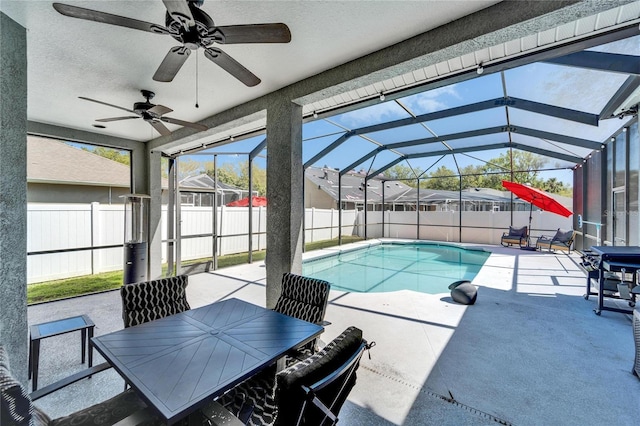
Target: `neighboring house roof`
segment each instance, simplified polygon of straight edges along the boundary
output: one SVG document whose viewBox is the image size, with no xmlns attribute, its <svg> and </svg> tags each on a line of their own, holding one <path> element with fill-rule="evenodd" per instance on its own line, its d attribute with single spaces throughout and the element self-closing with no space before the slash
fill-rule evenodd
<svg viewBox="0 0 640 426">
<path fill-rule="evenodd" d="M 216 188 L 216 183 L 213 178 L 206 174 L 199 174 L 201 175 L 186 177 L 179 182 L 179 187 L 181 191 L 190 190 L 204 192 L 213 192 Z M 225 192 L 225 191 L 232 192 L 246 192 L 248 191 L 223 182 L 218 182 L 217 187 L 218 191 Z"/>
<path fill-rule="evenodd" d="M 126 165 L 69 145 L 57 140 L 32 136 L 27 136 L 27 182 L 34 183 L 54 183 L 58 184 L 104 186 L 125 187 L 130 187 L 130 168 Z"/>
<path fill-rule="evenodd" d="M 412 188 L 400 181 L 386 180 L 376 177 L 368 181 L 367 198 L 369 202 L 382 202 L 382 185 L 384 185 L 384 195 L 385 203 L 397 203 L 414 204 L 419 195 L 421 203 L 442 203 L 447 201 L 456 202 L 461 198 L 466 201 L 503 202 L 511 202 L 511 192 L 487 188 L 476 188 L 466 189 L 461 192 L 442 190 Z M 338 171 L 330 168 L 323 168 L 309 167 L 305 173 L 306 178 L 311 182 L 330 195 L 334 200 L 338 199 Z M 342 176 L 342 201 L 349 201 L 364 202 L 363 184 L 364 176 L 356 172 L 349 172 Z M 573 199 L 552 194 L 550 195 L 562 204 L 571 209 Z M 514 197 L 514 202 L 526 203 Z"/>
<path fill-rule="evenodd" d="M 329 194 L 334 200 L 338 200 L 338 175 L 339 171 L 329 168 L 321 168 L 309 167 L 305 172 L 305 177 L 320 189 Z M 372 178 L 367 183 L 367 200 L 370 202 L 381 202 L 382 198 L 382 186 L 385 185 L 384 194 L 385 200 L 391 200 L 412 189 L 405 184 L 400 182 L 385 182 L 377 178 Z M 346 173 L 341 180 L 341 197 L 343 201 L 364 201 L 364 176 L 358 173 Z"/>
</svg>

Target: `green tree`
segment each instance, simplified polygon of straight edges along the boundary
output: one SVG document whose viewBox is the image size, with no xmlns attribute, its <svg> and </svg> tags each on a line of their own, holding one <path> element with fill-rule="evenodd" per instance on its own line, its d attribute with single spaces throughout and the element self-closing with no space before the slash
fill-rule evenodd
<svg viewBox="0 0 640 426">
<path fill-rule="evenodd" d="M 402 180 L 402 182 L 411 187 L 416 187 L 417 183 L 417 177 L 423 173 L 422 169 L 418 168 L 414 169 L 406 165 L 402 164 L 397 164 L 386 170 L 385 174 L 389 179 L 396 180 Z"/>
<path fill-rule="evenodd" d="M 111 160 L 127 165 L 130 165 L 130 153 L 127 151 L 122 151 L 110 148 L 97 146 L 99 147 L 92 147 L 94 148 L 84 146 L 81 149 Z"/>
<path fill-rule="evenodd" d="M 459 191 L 459 181 L 458 174 L 445 166 L 441 166 L 434 171 L 429 174 L 430 179 L 425 179 L 423 187 L 433 189 Z"/>
<path fill-rule="evenodd" d="M 218 167 L 217 176 L 219 181 L 243 189 L 248 190 L 249 186 L 249 165 L 248 161 L 237 163 L 225 163 Z M 253 164 L 253 190 L 262 195 L 266 194 L 267 183 L 266 176 L 266 170 Z M 215 174 L 215 170 L 212 163 L 207 163 L 206 172 L 210 177 L 214 178 Z"/>
</svg>

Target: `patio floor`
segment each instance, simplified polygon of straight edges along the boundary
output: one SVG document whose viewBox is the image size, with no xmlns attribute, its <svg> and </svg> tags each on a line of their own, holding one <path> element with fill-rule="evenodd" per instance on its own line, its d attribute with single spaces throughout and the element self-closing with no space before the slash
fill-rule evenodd
<svg viewBox="0 0 640 426">
<path fill-rule="evenodd" d="M 604 311 L 601 316 L 594 315 L 595 297 L 585 300 L 585 275 L 579 267 L 577 254 L 528 252 L 512 248 L 479 245 L 493 253 L 473 282 L 479 288 L 477 303 L 471 307 L 455 304 L 448 294 L 432 295 L 408 291 L 364 294 L 332 291 L 326 317 L 331 323 L 321 338 L 326 343 L 351 324 L 361 328 L 366 339 L 377 343 L 369 357 L 365 354 L 358 372 L 358 381 L 341 413 L 341 425 L 482 425 L 495 423 L 521 425 L 634 425 L 640 420 L 640 381 L 631 374 L 634 349 L 630 315 Z M 263 262 L 190 276 L 188 299 L 193 308 L 225 298 L 235 297 L 264 306 L 265 271 Z M 86 313 L 96 324 L 96 336 L 122 328 L 120 294 L 114 291 L 62 301 L 29 306 L 29 324 Z M 123 391 L 123 381 L 112 369 L 38 401 L 39 405 L 55 418 Z M 80 369 L 80 339 L 75 332 L 42 341 L 39 383 L 41 387 Z M 624 301 L 608 300 L 607 303 L 629 308 Z M 104 361 L 96 352 L 95 363 Z"/>
</svg>

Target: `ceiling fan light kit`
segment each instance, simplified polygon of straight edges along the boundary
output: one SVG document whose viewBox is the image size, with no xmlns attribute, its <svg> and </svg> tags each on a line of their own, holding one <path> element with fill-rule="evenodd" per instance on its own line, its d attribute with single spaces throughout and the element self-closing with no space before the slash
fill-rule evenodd
<svg viewBox="0 0 640 426">
<path fill-rule="evenodd" d="M 53 8 L 62 15 L 74 18 L 81 19 L 164 35 L 169 35 L 181 44 L 169 50 L 152 77 L 154 81 L 169 82 L 173 80 L 193 51 L 203 48 L 205 57 L 248 87 L 256 86 L 261 82 L 259 78 L 232 57 L 217 47 L 212 47 L 213 43 L 222 44 L 271 43 L 287 43 L 291 41 L 291 33 L 286 24 L 280 23 L 216 26 L 210 16 L 200 8 L 204 0 L 193 1 L 183 0 L 162 0 L 166 8 L 165 19 L 165 26 L 122 16 L 60 3 L 53 3 Z M 163 136 L 171 133 L 163 124 L 162 121 L 203 130 L 208 127 L 162 116 L 172 110 L 163 106 L 150 104 L 149 100 L 153 97 L 153 92 L 143 90 L 143 95 L 148 101 L 135 103 L 132 110 L 84 97 L 79 98 L 127 111 L 137 115 L 96 120 L 103 122 L 142 118 L 150 124 Z"/>
</svg>

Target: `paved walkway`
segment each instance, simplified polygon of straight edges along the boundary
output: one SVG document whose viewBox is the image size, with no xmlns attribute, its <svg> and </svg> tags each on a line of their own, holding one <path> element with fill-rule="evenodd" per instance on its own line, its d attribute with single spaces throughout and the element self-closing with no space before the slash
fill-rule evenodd
<svg viewBox="0 0 640 426">
<path fill-rule="evenodd" d="M 631 374 L 634 350 L 630 315 L 604 311 L 601 316 L 594 315 L 595 297 L 585 300 L 585 274 L 578 268 L 579 257 L 575 255 L 528 252 L 510 248 L 482 246 L 493 253 L 473 283 L 479 287 L 477 303 L 471 307 L 455 304 L 448 294 L 431 295 L 408 291 L 362 294 L 332 291 L 326 317 L 331 322 L 321 339 L 327 342 L 350 325 L 361 327 L 367 340 L 377 342 L 370 359 L 365 354 L 358 375 L 358 381 L 342 411 L 340 425 L 486 425 L 495 423 L 521 425 L 636 425 L 640 416 L 640 381 Z M 191 276 L 187 298 L 194 307 L 232 296 L 264 306 L 265 269 L 262 262 Z M 87 313 L 96 323 L 96 334 L 104 334 L 122 327 L 119 292 L 106 293 L 29 307 L 29 322 L 34 323 L 81 313 Z M 111 370 L 41 400 L 39 404 L 55 418 L 122 391 L 124 382 Z M 68 334 L 45 340 L 41 345 L 40 387 L 81 369 L 79 336 Z M 95 362 L 103 361 L 98 354 Z"/>
</svg>

